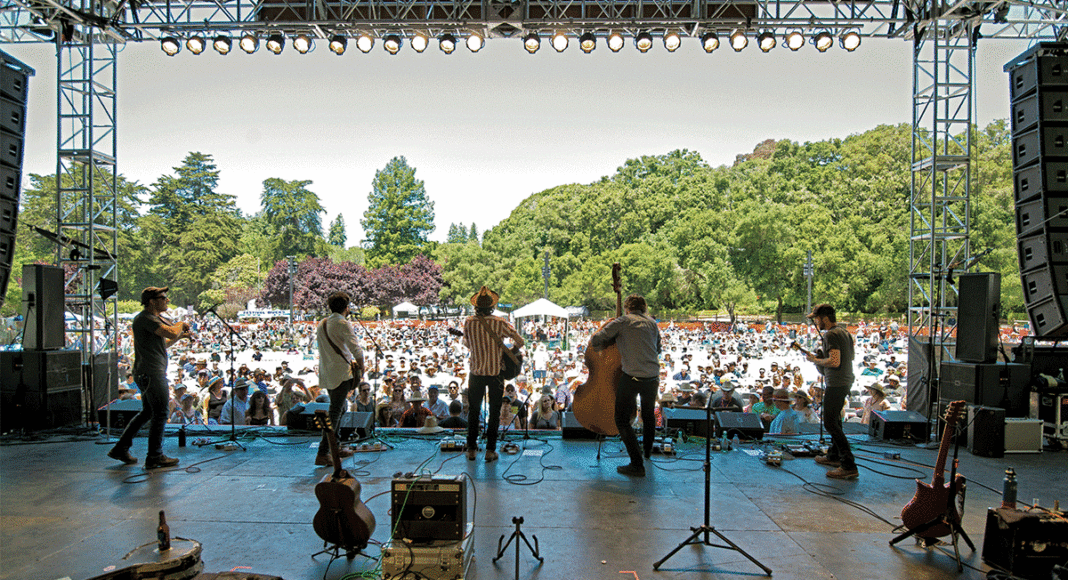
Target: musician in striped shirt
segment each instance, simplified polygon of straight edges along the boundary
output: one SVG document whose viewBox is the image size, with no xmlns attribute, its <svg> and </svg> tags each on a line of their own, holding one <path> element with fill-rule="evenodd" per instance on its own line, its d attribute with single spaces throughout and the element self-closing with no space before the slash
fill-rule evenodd
<svg viewBox="0 0 1068 580">
<path fill-rule="evenodd" d="M 489 411 L 486 416 L 487 428 L 486 432 L 487 442 L 485 461 L 490 462 L 498 458 L 496 448 L 504 384 L 500 376 L 502 369 L 501 358 L 503 354 L 501 340 L 511 339 L 513 349 L 523 348 L 524 339 L 507 320 L 491 315 L 499 300 L 498 294 L 484 286 L 470 299 L 477 312 L 465 321 L 463 342 L 470 352 L 470 374 L 468 393 L 469 403 L 467 445 L 467 456 L 470 461 L 476 459 L 479 418 L 483 400 L 487 393 L 489 398 Z"/>
</svg>

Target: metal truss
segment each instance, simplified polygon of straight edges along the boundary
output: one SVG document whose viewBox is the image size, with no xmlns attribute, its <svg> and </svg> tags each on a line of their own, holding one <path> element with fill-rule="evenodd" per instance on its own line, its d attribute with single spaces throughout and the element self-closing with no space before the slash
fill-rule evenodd
<svg viewBox="0 0 1068 580">
<path fill-rule="evenodd" d="M 91 380 L 95 355 L 117 351 L 118 337 L 116 296 L 101 298 L 101 280 L 118 281 L 117 229 L 118 196 L 116 180 L 116 156 L 117 150 L 116 109 L 117 54 L 120 44 L 103 42 L 96 34 L 75 35 L 67 42 L 57 43 L 57 81 L 58 101 L 57 116 L 56 215 L 58 230 L 64 243 L 57 248 L 57 261 L 66 271 L 66 310 L 76 315 L 71 330 L 77 335 L 83 357 L 83 375 Z M 117 383 L 113 375 L 106 383 L 109 389 Z M 109 375 L 118 369 L 108 369 Z"/>
<path fill-rule="evenodd" d="M 947 357 L 954 358 L 950 348 L 955 344 L 957 292 L 953 276 L 967 268 L 969 257 L 972 112 L 975 42 L 975 29 L 958 21 L 933 20 L 914 40 L 912 167 L 910 206 L 910 264 L 908 321 L 910 336 L 923 343 L 930 340 L 929 365 L 925 373 L 930 385 L 936 385 L 941 361 Z"/>
</svg>

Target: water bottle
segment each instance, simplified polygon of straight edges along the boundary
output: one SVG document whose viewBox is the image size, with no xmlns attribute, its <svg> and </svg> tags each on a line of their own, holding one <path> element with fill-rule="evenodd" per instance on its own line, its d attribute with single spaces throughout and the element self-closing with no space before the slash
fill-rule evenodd
<svg viewBox="0 0 1068 580">
<path fill-rule="evenodd" d="M 1015 509 L 1017 496 L 1017 481 L 1015 472 L 1012 467 L 1008 467 L 1005 471 L 1005 475 L 1003 487 L 1003 496 L 1002 509 Z"/>
</svg>

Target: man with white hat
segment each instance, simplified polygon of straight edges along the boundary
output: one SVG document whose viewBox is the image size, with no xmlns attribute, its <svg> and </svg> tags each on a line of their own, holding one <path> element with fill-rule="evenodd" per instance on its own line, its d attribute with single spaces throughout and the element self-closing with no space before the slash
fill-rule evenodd
<svg viewBox="0 0 1068 580">
<path fill-rule="evenodd" d="M 712 408 L 719 410 L 732 409 L 740 412 L 744 405 L 740 397 L 734 394 L 735 388 L 733 381 L 726 379 L 722 379 L 720 383 L 720 393 L 712 401 Z"/>
</svg>

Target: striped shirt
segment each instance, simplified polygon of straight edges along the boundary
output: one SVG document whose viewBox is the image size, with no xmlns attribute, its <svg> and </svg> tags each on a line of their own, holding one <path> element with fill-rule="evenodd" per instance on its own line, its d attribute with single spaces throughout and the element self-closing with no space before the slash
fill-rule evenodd
<svg viewBox="0 0 1068 580">
<path fill-rule="evenodd" d="M 496 376 L 502 371 L 501 358 L 503 351 L 498 341 L 486 329 L 487 325 L 502 339 L 511 338 L 514 344 L 523 344 L 523 339 L 511 324 L 501 318 L 493 316 L 481 317 L 485 320 L 486 326 L 478 321 L 476 316 L 471 316 L 464 322 L 464 334 L 463 341 L 470 351 L 471 356 L 470 365 L 470 371 L 472 375 L 488 376 Z"/>
</svg>

